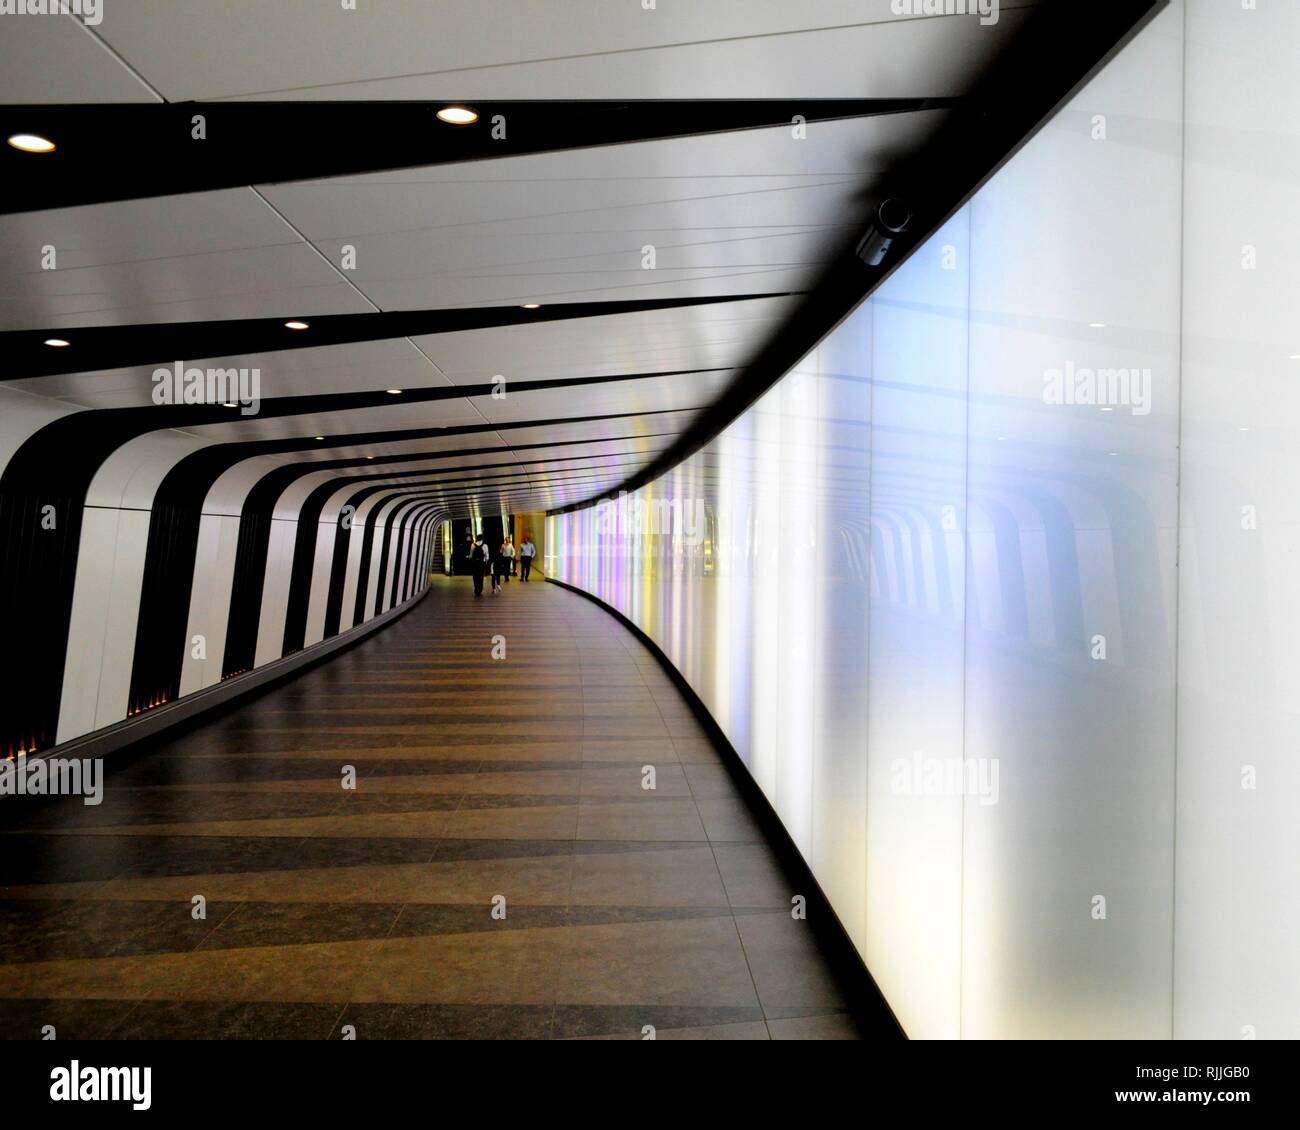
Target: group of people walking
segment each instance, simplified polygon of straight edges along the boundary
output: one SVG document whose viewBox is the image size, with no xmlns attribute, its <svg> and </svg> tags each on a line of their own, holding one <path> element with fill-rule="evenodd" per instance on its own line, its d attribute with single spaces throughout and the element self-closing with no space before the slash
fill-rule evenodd
<svg viewBox="0 0 1300 1130">
<path fill-rule="evenodd" d="M 483 594 L 485 577 L 491 577 L 491 591 L 493 595 L 498 595 L 514 573 L 517 560 L 521 582 L 528 582 L 536 547 L 527 535 L 517 550 L 512 539 L 508 534 L 495 555 L 491 553 L 481 534 L 477 534 L 472 540 L 469 552 L 470 570 L 473 577 L 475 596 L 480 598 Z"/>
</svg>

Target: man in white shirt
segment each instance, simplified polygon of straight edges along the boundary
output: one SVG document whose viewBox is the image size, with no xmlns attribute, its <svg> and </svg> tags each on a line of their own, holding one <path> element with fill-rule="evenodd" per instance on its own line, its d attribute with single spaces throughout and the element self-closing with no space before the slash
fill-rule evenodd
<svg viewBox="0 0 1300 1130">
<path fill-rule="evenodd" d="M 530 537 L 526 536 L 519 549 L 520 579 L 524 582 L 528 582 L 532 561 L 537 551 Z"/>
</svg>

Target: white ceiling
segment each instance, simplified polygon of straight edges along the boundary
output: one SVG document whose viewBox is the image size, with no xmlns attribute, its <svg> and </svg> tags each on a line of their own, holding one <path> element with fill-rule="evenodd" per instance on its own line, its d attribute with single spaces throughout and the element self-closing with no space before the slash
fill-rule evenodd
<svg viewBox="0 0 1300 1130">
<path fill-rule="evenodd" d="M 355 11 L 336 0 L 102 0 L 102 22 L 90 29 L 70 17 L 26 17 L 0 41 L 0 100 L 11 102 L 254 99 L 442 99 L 864 97 L 958 95 L 1013 35 L 1036 0 L 1001 0 L 998 23 L 986 27 L 970 16 L 895 16 L 890 0 L 658 0 L 650 11 L 638 0 L 357 0 Z M 112 67 L 92 47 L 112 54 Z"/>
<path fill-rule="evenodd" d="M 802 141 L 784 127 L 0 216 L 0 329 L 45 329 L 395 310 L 783 292 L 807 288 L 849 233 L 844 220 L 894 161 L 923 143 L 944 119 L 942 111 L 812 124 Z M 998 24 L 983 28 L 974 16 L 896 18 L 889 0 L 660 0 L 648 11 L 639 0 L 358 0 L 355 12 L 331 0 L 103 0 L 103 22 L 89 29 L 72 17 L 7 16 L 0 44 L 0 103 L 107 102 L 202 99 L 437 99 L 907 97 L 960 95 L 1015 33 L 1031 3 L 1003 0 Z M 528 484 L 500 489 L 485 480 L 474 504 L 526 509 L 582 499 L 616 484 L 667 446 L 720 392 L 781 322 L 793 300 L 777 298 L 218 359 L 175 359 L 261 370 L 263 397 L 485 383 L 505 374 L 507 398 L 476 397 L 281 418 L 240 417 L 184 432 L 200 443 L 471 425 L 489 429 L 466 436 L 318 448 L 259 459 L 268 467 L 285 461 L 375 457 L 365 472 L 383 472 L 385 455 L 499 445 L 500 453 L 431 462 L 429 468 L 456 479 L 507 473 L 483 464 L 527 460 Z M 154 365 L 9 382 L 11 391 L 93 409 L 148 405 Z M 716 368 L 730 370 L 546 391 L 509 391 L 513 381 Z M 622 413 L 627 418 L 494 431 L 492 424 Z M 595 439 L 589 445 L 514 451 L 516 445 Z M 42 247 L 57 247 L 58 270 L 40 270 Z M 356 247 L 357 270 L 341 270 L 340 248 Z M 641 267 L 646 244 L 656 247 L 656 269 Z"/>
</svg>

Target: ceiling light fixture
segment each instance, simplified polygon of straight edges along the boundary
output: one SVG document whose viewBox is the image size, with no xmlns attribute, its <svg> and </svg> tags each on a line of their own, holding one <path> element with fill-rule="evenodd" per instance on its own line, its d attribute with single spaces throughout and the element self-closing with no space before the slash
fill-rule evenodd
<svg viewBox="0 0 1300 1130">
<path fill-rule="evenodd" d="M 1089 322 L 1089 328 L 1099 329 L 1102 328 L 1106 328 L 1106 324 L 1099 322 Z"/>
<path fill-rule="evenodd" d="M 319 436 L 319 435 L 314 437 L 316 441 L 323 441 L 325 437 L 323 436 Z"/>
<path fill-rule="evenodd" d="M 61 348 L 69 346 L 70 342 L 64 339 L 56 338 L 45 339 L 44 344 L 49 347 Z"/>
<path fill-rule="evenodd" d="M 385 391 L 391 395 L 400 395 L 403 390 L 399 388 L 390 388 Z"/>
<path fill-rule="evenodd" d="M 237 402 L 223 402 L 222 406 L 226 408 L 234 408 L 238 407 Z"/>
<path fill-rule="evenodd" d="M 292 320 L 284 323 L 286 328 L 297 331 L 305 330 L 309 328 L 309 323 L 297 320 Z"/>
<path fill-rule="evenodd" d="M 33 134 L 20 133 L 9 136 L 6 141 L 12 148 L 25 152 L 35 154 L 42 154 L 52 152 L 56 149 L 55 143 L 46 138 Z"/>
<path fill-rule="evenodd" d="M 522 306 L 523 309 L 532 310 L 539 309 L 541 304 L 533 303 L 529 303 Z"/>
<path fill-rule="evenodd" d="M 458 106 L 448 106 L 437 111 L 436 117 L 445 123 L 455 125 L 469 125 L 477 121 L 479 116 L 477 112 L 466 107 Z"/>
</svg>

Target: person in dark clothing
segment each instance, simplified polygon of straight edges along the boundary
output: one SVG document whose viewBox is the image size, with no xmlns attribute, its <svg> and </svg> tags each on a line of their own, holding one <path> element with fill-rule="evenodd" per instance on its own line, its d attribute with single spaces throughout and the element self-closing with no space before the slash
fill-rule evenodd
<svg viewBox="0 0 1300 1130">
<path fill-rule="evenodd" d="M 492 591 L 494 595 L 499 594 L 502 590 L 502 586 L 509 573 L 511 559 L 500 550 L 493 560 L 492 577 Z"/>
<path fill-rule="evenodd" d="M 490 555 L 488 549 L 481 536 L 476 536 L 471 544 L 469 556 L 471 573 L 473 577 L 475 597 L 483 596 L 484 576 L 490 564 Z"/>
</svg>

